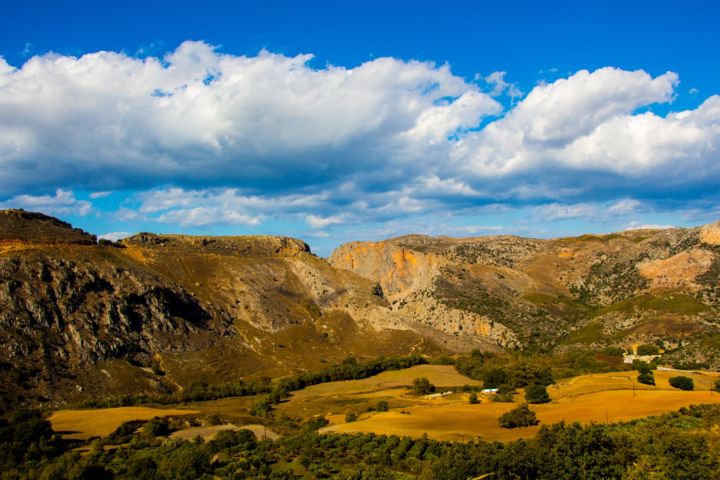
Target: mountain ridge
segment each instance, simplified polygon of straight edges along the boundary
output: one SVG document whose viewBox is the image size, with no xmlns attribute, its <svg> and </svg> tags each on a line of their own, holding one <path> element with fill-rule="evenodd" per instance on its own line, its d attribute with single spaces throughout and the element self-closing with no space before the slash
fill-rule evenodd
<svg viewBox="0 0 720 480">
<path fill-rule="evenodd" d="M 303 240 L 276 236 L 201 236 L 140 233 L 117 242 L 102 241 L 53 217 L 16 210 L 0 212 L 0 386 L 5 387 L 4 404 L 43 401 L 64 402 L 132 393 L 159 394 L 184 388 L 201 379 L 207 383 L 299 373 L 353 355 L 367 358 L 411 353 L 441 355 L 478 349 L 488 351 L 563 351 L 579 349 L 630 348 L 641 343 L 659 343 L 676 360 L 720 364 L 720 327 L 719 323 L 720 223 L 686 229 L 644 230 L 554 239 L 535 239 L 504 235 L 461 238 L 408 235 L 377 242 L 352 242 L 340 246 L 326 259 L 315 256 Z"/>
</svg>

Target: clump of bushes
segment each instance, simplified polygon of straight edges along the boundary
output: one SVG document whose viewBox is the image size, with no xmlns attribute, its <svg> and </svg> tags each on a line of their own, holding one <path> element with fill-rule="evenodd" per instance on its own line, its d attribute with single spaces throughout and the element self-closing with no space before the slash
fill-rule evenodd
<svg viewBox="0 0 720 480">
<path fill-rule="evenodd" d="M 351 412 L 346 413 L 345 417 L 345 421 L 348 423 L 356 421 L 358 419 L 358 415 L 354 412 L 351 411 Z"/>
<path fill-rule="evenodd" d="M 388 402 L 384 400 L 378 402 L 375 408 L 376 412 L 387 412 L 389 408 Z"/>
<path fill-rule="evenodd" d="M 655 385 L 655 381 L 654 376 L 652 373 L 640 373 L 637 378 L 638 382 L 642 384 L 651 385 Z"/>
<path fill-rule="evenodd" d="M 648 344 L 643 344 L 638 346 L 636 351 L 638 356 L 639 355 L 643 356 L 650 355 L 656 355 L 659 353 L 659 349 L 656 345 Z"/>
<path fill-rule="evenodd" d="M 168 419 L 165 417 L 155 417 L 144 424 L 143 432 L 153 437 L 164 436 L 169 435 L 170 431 Z"/>
<path fill-rule="evenodd" d="M 499 417 L 499 423 L 502 428 L 513 428 L 533 426 L 538 424 L 539 422 L 534 411 L 530 410 L 526 403 L 520 405 L 516 408 L 507 412 Z"/>
<path fill-rule="evenodd" d="M 687 391 L 690 391 L 694 389 L 694 382 L 692 378 L 685 376 L 677 376 L 675 377 L 671 377 L 669 380 L 670 385 L 675 388 Z"/>
<path fill-rule="evenodd" d="M 528 385 L 525 389 L 525 399 L 527 403 L 535 404 L 546 403 L 550 402 L 551 399 L 544 385 Z"/>
<path fill-rule="evenodd" d="M 478 404 L 479 402 L 479 400 L 477 395 L 475 392 L 471 392 L 469 396 L 469 403 L 472 404 Z"/>
<path fill-rule="evenodd" d="M 713 387 L 713 390 L 717 392 L 720 392 L 720 380 L 716 380 Z"/>
<path fill-rule="evenodd" d="M 427 378 L 423 377 L 414 379 L 413 384 L 413 393 L 417 395 L 426 395 L 435 392 L 435 387 Z"/>
<path fill-rule="evenodd" d="M 493 397 L 493 402 L 509 403 L 513 402 L 513 397 L 515 392 L 515 388 L 509 384 L 503 384 L 498 387 L 498 391 L 496 393 Z"/>
</svg>

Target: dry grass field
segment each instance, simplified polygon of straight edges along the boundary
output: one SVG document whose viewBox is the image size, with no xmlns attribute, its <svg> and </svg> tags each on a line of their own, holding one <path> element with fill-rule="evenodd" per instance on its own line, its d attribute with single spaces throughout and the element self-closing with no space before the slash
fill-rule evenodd
<svg viewBox="0 0 720 480">
<path fill-rule="evenodd" d="M 323 431 L 348 432 L 368 432 L 419 437 L 426 433 L 431 438 L 442 440 L 467 440 L 478 437 L 491 441 L 507 441 L 535 436 L 540 427 L 505 429 L 499 426 L 498 417 L 516 406 L 516 403 L 485 403 L 474 405 L 463 403 L 448 403 L 444 405 L 422 405 L 375 414 L 367 414 L 358 421 L 350 423 L 338 423 L 327 427 Z M 550 424 L 562 421 L 587 423 L 618 422 L 669 412 L 691 404 L 706 403 L 720 403 L 720 394 L 711 395 L 706 391 L 695 391 L 691 392 L 656 390 L 639 390 L 633 394 L 632 390 L 611 390 L 562 399 L 548 404 L 530 406 L 536 412 L 542 424 Z M 331 416 L 331 421 L 342 422 L 343 416 Z"/>
<path fill-rule="evenodd" d="M 711 383 L 718 378 L 718 374 L 669 371 L 655 371 L 656 386 L 641 385 L 634 381 L 638 372 L 619 372 L 585 375 L 562 381 L 548 389 L 553 401 L 548 404 L 530 406 L 536 412 L 542 424 L 550 424 L 562 421 L 587 423 L 617 422 L 670 412 L 691 404 L 708 403 L 720 403 L 720 394 L 708 391 Z M 323 431 L 348 432 L 372 432 L 380 434 L 407 435 L 417 437 L 427 434 L 431 438 L 443 440 L 467 440 L 478 437 L 488 440 L 507 441 L 535 436 L 540 427 L 513 429 L 502 429 L 498 423 L 498 417 L 522 401 L 522 394 L 516 396 L 515 403 L 492 403 L 485 398 L 481 404 L 471 405 L 467 403 L 467 395 L 454 395 L 422 404 L 395 409 L 382 413 L 366 413 L 356 422 L 344 423 L 344 415 L 336 414 L 328 417 L 333 424 Z M 669 386 L 668 378 L 680 374 L 692 377 L 696 385 L 696 391 L 680 391 Z"/>
<path fill-rule="evenodd" d="M 409 395 L 408 389 L 416 378 L 424 377 L 438 387 L 454 387 L 466 385 L 480 386 L 482 383 L 458 373 L 453 366 L 443 365 L 419 365 L 407 369 L 388 371 L 366 379 L 325 383 L 309 387 L 293 393 L 290 401 L 278 405 L 278 411 L 289 415 L 307 417 L 319 415 L 343 414 L 348 411 L 361 412 L 373 407 L 381 400 L 388 401 L 390 408 L 401 408 L 421 404 L 434 404 L 438 401 Z M 443 403 L 448 401 L 444 398 Z"/>
<path fill-rule="evenodd" d="M 148 420 L 158 416 L 174 416 L 200 413 L 195 410 L 163 409 L 144 407 L 116 407 L 118 408 L 78 410 L 59 410 L 53 413 L 49 419 L 52 425 L 53 430 L 62 434 L 64 438 L 84 440 L 96 436 L 107 436 L 120 426 L 123 422 L 133 420 Z"/>
<path fill-rule="evenodd" d="M 290 399 L 276 406 L 278 414 L 306 418 L 322 415 L 332 422 L 324 431 L 349 432 L 369 432 L 419 437 L 425 434 L 432 438 L 446 440 L 467 440 L 480 437 L 486 440 L 507 441 L 534 436 L 540 428 L 503 429 L 498 426 L 498 417 L 523 401 L 522 392 L 515 396 L 515 403 L 493 403 L 490 397 L 481 395 L 481 404 L 469 405 L 467 394 L 458 393 L 436 398 L 417 397 L 411 394 L 409 387 L 415 378 L 425 377 L 438 386 L 481 385 L 459 373 L 451 366 L 422 365 L 403 370 L 386 372 L 367 379 L 320 384 L 293 393 Z M 708 390 L 720 374 L 703 372 L 655 371 L 656 386 L 642 385 L 636 381 L 636 371 L 584 375 L 560 381 L 548 388 L 552 403 L 531 406 L 543 425 L 561 421 L 587 423 L 624 421 L 670 412 L 691 404 L 720 403 L 720 394 Z M 238 397 L 210 401 L 189 403 L 176 410 L 141 407 L 128 407 L 94 410 L 59 410 L 50 417 L 54 430 L 61 432 L 68 438 L 85 439 L 109 434 L 125 421 L 149 419 L 158 416 L 193 414 L 199 413 L 220 415 L 235 423 L 247 422 L 254 397 Z M 196 427 L 177 432 L 174 436 L 191 439 L 198 435 L 209 439 L 222 429 L 239 427 L 221 425 L 213 427 Z M 672 388 L 668 382 L 669 378 L 680 374 L 692 377 L 695 382 L 696 391 L 682 391 Z M 389 412 L 375 413 L 374 408 L 381 399 L 388 401 Z M 352 411 L 360 415 L 357 421 L 345 424 L 345 414 Z"/>
<path fill-rule="evenodd" d="M 212 440 L 220 431 L 229 430 L 248 430 L 254 433 L 257 439 L 262 440 L 266 439 L 273 440 L 280 438 L 278 434 L 262 425 L 256 424 L 238 426 L 231 424 L 225 424 L 221 425 L 192 427 L 174 432 L 170 435 L 170 438 L 179 438 L 187 440 L 192 440 L 198 436 L 202 437 L 206 441 Z"/>
</svg>

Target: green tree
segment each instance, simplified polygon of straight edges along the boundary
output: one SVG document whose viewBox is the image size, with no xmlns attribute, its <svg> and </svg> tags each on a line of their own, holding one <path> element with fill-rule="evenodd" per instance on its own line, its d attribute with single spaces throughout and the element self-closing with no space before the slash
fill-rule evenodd
<svg viewBox="0 0 720 480">
<path fill-rule="evenodd" d="M 670 385 L 676 388 L 683 390 L 689 391 L 694 389 L 694 382 L 692 378 L 685 376 L 677 376 L 675 377 L 671 377 L 669 380 Z"/>
<path fill-rule="evenodd" d="M 388 411 L 389 407 L 388 402 L 384 400 L 383 400 L 379 402 L 378 402 L 375 408 L 376 412 L 384 412 Z"/>
<path fill-rule="evenodd" d="M 506 371 L 500 368 L 492 368 L 485 373 L 483 377 L 483 383 L 485 388 L 496 388 L 503 384 L 508 383 L 509 377 Z"/>
<path fill-rule="evenodd" d="M 479 403 L 478 397 L 476 393 L 475 392 L 471 392 L 469 396 L 469 403 L 471 404 L 475 404 Z"/>
<path fill-rule="evenodd" d="M 431 384 L 427 378 L 423 377 L 414 379 L 413 384 L 413 393 L 417 395 L 426 395 L 431 393 L 435 391 L 435 386 Z"/>
<path fill-rule="evenodd" d="M 353 422 L 357 420 L 358 419 L 358 415 L 354 412 L 350 411 L 351 412 L 346 413 L 345 417 L 345 421 L 349 423 L 349 422 Z"/>
<path fill-rule="evenodd" d="M 654 376 L 652 373 L 640 373 L 637 378 L 638 382 L 642 384 L 651 385 L 655 385 L 655 381 Z"/>
<path fill-rule="evenodd" d="M 535 404 L 544 403 L 550 402 L 551 399 L 547 391 L 545 386 L 541 385 L 528 385 L 525 389 L 525 399 L 527 403 Z"/>
<path fill-rule="evenodd" d="M 656 355 L 659 353 L 659 349 L 656 345 L 648 344 L 643 344 L 638 346 L 636 351 L 638 356 L 639 355 L 643 355 L 641 356 L 650 355 Z"/>
<path fill-rule="evenodd" d="M 534 411 L 530 410 L 527 404 L 523 403 L 514 409 L 507 412 L 500 417 L 499 418 L 499 423 L 502 428 L 513 428 L 537 425 L 539 422 Z"/>
</svg>

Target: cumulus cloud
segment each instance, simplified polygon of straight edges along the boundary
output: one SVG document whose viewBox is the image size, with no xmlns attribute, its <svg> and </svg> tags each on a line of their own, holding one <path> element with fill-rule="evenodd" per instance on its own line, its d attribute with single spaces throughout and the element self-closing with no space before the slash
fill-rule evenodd
<svg viewBox="0 0 720 480">
<path fill-rule="evenodd" d="M 631 221 L 625 229 L 626 231 L 637 230 L 657 230 L 675 228 L 673 225 L 665 224 L 647 224 L 636 221 Z"/>
<path fill-rule="evenodd" d="M 133 234 L 129 232 L 125 232 L 121 231 L 122 232 L 109 232 L 104 234 L 98 235 L 98 239 L 102 239 L 109 240 L 114 242 L 124 238 L 126 238 L 132 235 Z"/>
<path fill-rule="evenodd" d="M 92 205 L 89 201 L 77 200 L 73 192 L 61 189 L 57 189 L 53 195 L 42 195 L 36 196 L 24 194 L 18 195 L 0 203 L 0 209 L 15 208 L 20 208 L 28 210 L 41 212 L 51 215 L 75 215 L 84 216 L 88 214 L 92 211 Z"/>
<path fill-rule="evenodd" d="M 162 59 L 151 57 L 141 59 L 114 52 L 96 52 L 78 58 L 53 54 L 34 57 L 16 70 L 0 59 L 0 188 L 5 192 L 58 183 L 99 190 L 177 183 L 220 184 L 230 182 L 254 185 L 262 181 L 269 190 L 275 182 L 284 188 L 308 185 L 356 174 L 372 177 L 400 164 L 422 171 L 422 164 L 413 163 L 433 156 L 432 143 L 447 144 L 446 136 L 476 126 L 483 116 L 501 111 L 500 105 L 476 87 L 453 75 L 448 66 L 382 57 L 353 68 L 329 66 L 318 70 L 307 65 L 312 55 L 285 56 L 264 51 L 256 56 L 236 56 L 217 52 L 213 47 L 201 42 L 186 42 Z"/>
<path fill-rule="evenodd" d="M 620 217 L 637 212 L 644 207 L 641 201 L 630 198 L 625 198 L 612 202 L 587 202 L 571 204 L 552 203 L 535 207 L 534 210 L 539 217 L 549 220 L 556 220 L 580 218 L 585 218 L 593 220 L 606 219 L 613 217 Z"/>
<path fill-rule="evenodd" d="M 343 223 L 345 219 L 344 215 L 338 215 L 323 217 L 311 214 L 311 215 L 306 216 L 305 221 L 314 229 L 322 229 L 330 225 Z"/>
<path fill-rule="evenodd" d="M 88 213 L 89 202 L 52 207 L 75 188 L 92 192 L 91 199 L 121 189 L 138 191 L 139 208 L 118 211 L 119 219 L 147 217 L 190 227 L 218 223 L 256 226 L 277 213 L 295 216 L 319 232 L 342 221 L 383 220 L 418 212 L 450 210 L 495 203 L 542 205 L 537 212 L 549 218 L 572 218 L 597 213 L 600 204 L 606 215 L 627 215 L 642 207 L 638 202 L 679 192 L 687 198 L 700 198 L 720 182 L 720 96 L 709 96 L 695 109 L 658 115 L 652 106 L 672 103 L 680 80 L 672 71 L 655 77 L 642 70 L 628 71 L 611 67 L 579 72 L 536 86 L 525 96 L 506 79 L 506 72 L 495 72 L 481 79 L 492 87 L 489 92 L 453 73 L 448 65 L 381 57 L 352 68 L 329 65 L 318 69 L 310 65 L 311 55 L 286 56 L 265 51 L 251 57 L 226 54 L 203 42 L 186 42 L 163 57 L 138 58 L 115 52 L 98 52 L 76 57 L 53 54 L 35 56 L 16 69 L 0 57 L 0 197 L 16 203 L 35 198 L 49 198 L 47 208 L 68 208 Z"/>
</svg>

